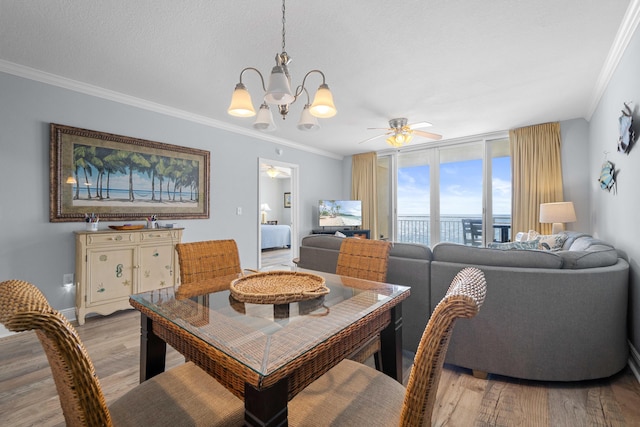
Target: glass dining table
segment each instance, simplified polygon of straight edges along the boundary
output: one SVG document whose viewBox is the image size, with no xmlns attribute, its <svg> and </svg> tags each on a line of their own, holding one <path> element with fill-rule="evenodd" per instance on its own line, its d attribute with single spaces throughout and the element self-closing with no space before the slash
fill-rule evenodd
<svg viewBox="0 0 640 427">
<path fill-rule="evenodd" d="M 402 382 L 402 301 L 410 295 L 409 287 L 364 280 L 322 272 L 298 269 L 300 273 L 311 273 L 323 278 L 330 293 L 313 299 L 283 304 L 251 304 L 238 301 L 229 292 L 229 283 L 242 275 L 232 275 L 178 287 L 170 287 L 130 296 L 130 304 L 141 313 L 140 382 L 165 370 L 166 343 L 170 345 L 213 377 L 238 397 L 244 400 L 246 426 L 279 426 L 287 424 L 287 402 L 305 387 L 341 361 L 380 337 L 381 366 L 384 373 Z"/>
</svg>

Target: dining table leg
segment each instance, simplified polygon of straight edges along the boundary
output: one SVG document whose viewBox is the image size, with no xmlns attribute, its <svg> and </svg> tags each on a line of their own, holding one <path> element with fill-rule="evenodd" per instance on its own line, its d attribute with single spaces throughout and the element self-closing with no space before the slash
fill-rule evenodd
<svg viewBox="0 0 640 427">
<path fill-rule="evenodd" d="M 391 308 L 391 322 L 386 328 L 382 330 L 380 335 L 381 343 L 382 372 L 402 383 L 403 379 L 402 338 L 402 302 Z"/>
<path fill-rule="evenodd" d="M 271 387 L 259 390 L 249 384 L 245 383 L 244 397 L 245 407 L 245 425 L 253 427 L 264 427 L 287 426 L 288 378 L 283 378 Z"/>
<path fill-rule="evenodd" d="M 140 356 L 140 381 L 141 383 L 165 371 L 166 351 L 166 343 L 153 333 L 152 327 L 153 321 L 144 314 L 141 314 Z"/>
</svg>

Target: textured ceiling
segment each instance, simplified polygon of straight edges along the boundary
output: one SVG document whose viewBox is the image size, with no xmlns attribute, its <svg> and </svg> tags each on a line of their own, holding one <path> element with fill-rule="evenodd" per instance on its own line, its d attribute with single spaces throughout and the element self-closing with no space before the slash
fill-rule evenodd
<svg viewBox="0 0 640 427">
<path fill-rule="evenodd" d="M 390 118 L 407 117 L 410 122 L 431 121 L 430 132 L 442 134 L 446 140 L 545 122 L 589 116 L 594 105 L 600 75 L 631 1 L 627 0 L 492 0 L 482 1 L 442 0 L 389 2 L 380 0 L 325 1 L 290 1 L 287 5 L 286 50 L 293 59 L 290 68 L 294 85 L 299 85 L 307 71 L 321 68 L 334 95 L 338 114 L 332 119 L 320 119 L 321 129 L 310 134 L 295 128 L 304 102 L 294 103 L 286 122 L 276 116 L 277 131 L 265 135 L 251 129 L 252 120 L 232 117 L 225 113 L 241 70 L 249 65 L 260 69 L 266 78 L 281 47 L 281 4 L 279 0 L 89 0 L 0 0 L 0 70 L 19 73 L 24 67 L 135 98 L 228 130 L 342 155 L 389 148 L 382 138 L 363 144 L 357 143 L 378 134 L 368 127 L 386 127 Z M 246 73 L 244 79 L 257 109 L 262 91 L 257 74 Z M 321 82 L 317 74 L 309 77 L 307 86 L 314 92 Z M 418 137 L 413 144 L 429 142 Z"/>
</svg>

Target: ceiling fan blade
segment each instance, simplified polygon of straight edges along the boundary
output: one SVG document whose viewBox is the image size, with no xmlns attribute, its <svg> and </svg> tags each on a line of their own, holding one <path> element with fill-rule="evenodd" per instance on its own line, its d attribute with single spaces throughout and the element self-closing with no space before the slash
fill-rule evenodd
<svg viewBox="0 0 640 427">
<path fill-rule="evenodd" d="M 383 130 L 390 131 L 394 129 L 389 128 L 367 128 L 367 130 Z"/>
<path fill-rule="evenodd" d="M 412 124 L 408 125 L 412 130 L 415 129 L 428 127 L 432 126 L 432 124 L 428 122 L 419 122 Z"/>
<path fill-rule="evenodd" d="M 442 139 L 442 135 L 437 134 L 423 131 L 417 130 L 415 130 L 412 132 L 416 135 L 424 137 L 435 140 L 439 140 Z"/>
<path fill-rule="evenodd" d="M 387 136 L 390 133 L 384 133 L 386 134 L 381 134 L 364 140 L 359 142 L 358 144 L 361 144 L 375 139 Z"/>
</svg>

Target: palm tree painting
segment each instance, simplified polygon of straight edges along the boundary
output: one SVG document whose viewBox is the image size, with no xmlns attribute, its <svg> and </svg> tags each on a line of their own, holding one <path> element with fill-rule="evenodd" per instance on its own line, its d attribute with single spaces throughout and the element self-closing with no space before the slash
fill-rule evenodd
<svg viewBox="0 0 640 427">
<path fill-rule="evenodd" d="M 78 220 L 80 214 L 91 212 L 100 213 L 102 218 L 125 219 L 137 219 L 152 215 L 168 218 L 197 218 L 208 217 L 209 152 L 201 150 L 101 133 L 52 124 L 51 145 L 52 161 L 57 185 L 51 190 L 59 192 L 55 198 L 61 200 L 61 206 L 52 206 L 51 221 Z M 75 184 L 65 184 L 68 174 L 74 178 Z"/>
</svg>

